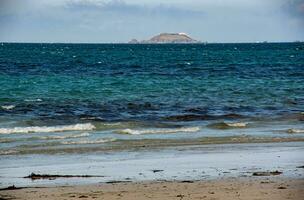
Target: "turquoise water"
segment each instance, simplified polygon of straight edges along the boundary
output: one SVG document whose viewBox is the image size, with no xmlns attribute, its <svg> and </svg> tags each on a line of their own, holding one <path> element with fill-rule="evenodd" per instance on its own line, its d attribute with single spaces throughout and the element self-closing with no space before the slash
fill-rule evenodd
<svg viewBox="0 0 304 200">
<path fill-rule="evenodd" d="M 46 153 L 55 148 L 66 149 L 73 147 L 109 145 L 116 141 L 155 139 L 192 139 L 206 137 L 240 136 L 244 135 L 259 136 L 302 137 L 301 134 L 289 134 L 293 133 L 303 133 L 304 107 L 304 43 L 235 44 L 140 45 L 118 44 L 16 44 L 4 43 L 0 48 L 0 146 L 1 154 L 36 153 Z"/>
</svg>

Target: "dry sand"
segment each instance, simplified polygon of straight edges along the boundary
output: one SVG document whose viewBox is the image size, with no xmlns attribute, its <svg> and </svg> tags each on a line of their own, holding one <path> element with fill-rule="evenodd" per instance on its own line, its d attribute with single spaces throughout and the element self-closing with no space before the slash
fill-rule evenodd
<svg viewBox="0 0 304 200">
<path fill-rule="evenodd" d="M 166 200 L 175 199 L 173 200 L 188 199 L 199 199 L 214 200 L 218 199 L 229 200 L 243 199 L 248 200 L 259 200 L 263 199 L 276 200 L 286 199 L 297 200 L 304 200 L 304 179 L 298 179 L 266 177 L 253 177 L 241 178 L 235 178 L 212 180 L 189 182 L 149 182 L 127 183 L 119 183 L 77 186 L 40 188 L 27 188 L 15 190 L 6 190 L 0 191 L 0 199 L 24 199 L 28 200 L 43 199 L 57 200 L 72 199 L 100 199 L 113 200 L 111 199 L 140 200 L 153 199 Z"/>
</svg>

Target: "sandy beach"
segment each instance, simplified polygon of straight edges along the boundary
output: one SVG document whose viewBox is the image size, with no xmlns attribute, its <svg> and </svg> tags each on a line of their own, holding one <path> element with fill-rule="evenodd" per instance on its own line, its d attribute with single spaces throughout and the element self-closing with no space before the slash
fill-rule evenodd
<svg viewBox="0 0 304 200">
<path fill-rule="evenodd" d="M 127 160 L 124 154 L 109 154 L 113 161 L 98 160 L 94 157 L 88 157 L 84 155 L 78 158 L 82 165 L 73 165 L 74 157 L 70 157 L 71 163 L 58 160 L 52 165 L 37 156 L 38 160 L 22 168 L 18 167 L 11 167 L 8 171 L 4 165 L 2 172 L 0 196 L 0 200 L 19 199 L 51 199 L 55 200 L 76 199 L 124 199 L 128 200 L 139 199 L 219 199 L 250 199 L 254 200 L 261 199 L 289 199 L 302 200 L 304 195 L 303 160 L 303 142 L 290 143 L 215 145 L 203 147 L 190 147 L 172 150 L 166 149 L 158 150 L 154 153 L 150 151 L 133 154 L 129 151 Z M 17 166 L 21 163 L 25 163 L 20 156 L 20 160 L 14 160 Z M 37 173 L 27 177 L 29 171 Z M 86 165 L 84 159 L 90 161 Z M 50 156 L 45 160 L 52 160 Z M 7 160 L 8 165 L 13 165 Z M 86 175 L 97 175 L 91 177 Z"/>
<path fill-rule="evenodd" d="M 143 200 L 150 199 L 204 199 L 212 200 L 219 199 L 231 200 L 238 199 L 250 200 L 265 199 L 274 199 L 279 200 L 283 199 L 298 200 L 302 200 L 304 195 L 304 179 L 294 179 L 266 177 L 261 178 L 252 177 L 250 178 L 234 178 L 214 180 L 205 181 L 157 182 L 120 183 L 99 184 L 83 186 L 51 187 L 41 188 L 28 188 L 13 190 L 8 190 L 0 191 L 0 196 L 1 200 L 10 199 L 22 199 L 26 200 L 31 199 L 47 199 L 54 200 L 77 199 L 105 199 L 109 200 L 120 199 L 130 200 L 137 199 Z"/>
</svg>

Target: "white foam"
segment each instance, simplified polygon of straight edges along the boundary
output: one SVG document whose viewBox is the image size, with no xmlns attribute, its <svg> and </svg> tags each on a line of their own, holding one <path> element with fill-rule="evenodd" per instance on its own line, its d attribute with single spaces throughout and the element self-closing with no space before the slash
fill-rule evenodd
<svg viewBox="0 0 304 200">
<path fill-rule="evenodd" d="M 136 130 L 134 129 L 125 129 L 118 131 L 121 133 L 134 135 L 149 134 L 163 134 L 170 133 L 187 132 L 196 132 L 200 130 L 200 128 L 198 127 L 184 127 L 182 128 L 167 128 L 149 129 Z"/>
<path fill-rule="evenodd" d="M 304 133 L 304 129 L 288 129 L 287 132 L 290 133 Z"/>
<path fill-rule="evenodd" d="M 15 105 L 4 105 L 2 106 L 1 107 L 1 108 L 6 110 L 10 110 L 15 108 Z"/>
<path fill-rule="evenodd" d="M 23 101 L 30 102 L 42 102 L 42 99 L 38 99 L 40 98 L 36 99 L 26 99 Z"/>
<path fill-rule="evenodd" d="M 16 150 L 0 150 L 0 155 L 6 155 L 18 153 L 18 151 Z"/>
<path fill-rule="evenodd" d="M 117 122 L 113 123 L 103 123 L 104 126 L 117 126 L 121 125 L 121 122 Z"/>
<path fill-rule="evenodd" d="M 70 135 L 54 136 L 39 137 L 39 139 L 43 139 L 50 140 L 55 139 L 53 140 L 58 139 L 63 139 L 76 138 L 87 137 L 91 135 L 88 133 L 80 133 L 82 134 Z"/>
<path fill-rule="evenodd" d="M 235 123 L 226 123 L 227 126 L 232 127 L 238 128 L 242 128 L 246 127 L 248 123 L 241 122 L 237 122 Z"/>
<path fill-rule="evenodd" d="M 104 139 L 99 139 L 94 141 L 92 140 L 88 140 L 72 141 L 66 141 L 60 143 L 66 145 L 81 144 L 99 144 L 103 143 L 116 141 L 116 139 L 114 138 L 108 138 Z"/>
<path fill-rule="evenodd" d="M 4 134 L 21 133 L 34 133 L 38 132 L 43 133 L 54 132 L 73 131 L 80 131 L 91 130 L 95 129 L 95 126 L 93 124 L 89 123 L 85 123 L 83 124 L 66 125 L 60 126 L 39 126 L 23 127 L 5 128 L 0 128 L 0 134 Z"/>
</svg>

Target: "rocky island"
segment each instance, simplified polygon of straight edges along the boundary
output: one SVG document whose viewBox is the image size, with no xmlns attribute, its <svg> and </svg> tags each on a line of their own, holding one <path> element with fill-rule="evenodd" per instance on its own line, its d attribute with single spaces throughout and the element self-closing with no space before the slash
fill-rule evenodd
<svg viewBox="0 0 304 200">
<path fill-rule="evenodd" d="M 157 43 L 155 44 L 164 43 L 199 43 L 201 42 L 194 39 L 193 39 L 185 33 L 162 33 L 156 36 L 155 36 L 148 40 L 139 41 L 135 39 L 133 39 L 128 43 L 135 44 L 139 44 L 146 43 L 150 44 Z"/>
</svg>

